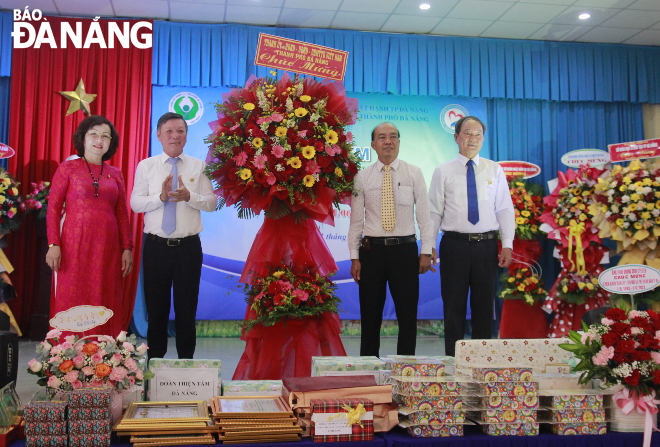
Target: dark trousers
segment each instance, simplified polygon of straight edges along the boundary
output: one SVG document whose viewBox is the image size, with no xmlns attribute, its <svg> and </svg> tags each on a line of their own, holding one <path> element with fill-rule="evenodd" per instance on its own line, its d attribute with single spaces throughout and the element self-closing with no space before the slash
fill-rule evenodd
<svg viewBox="0 0 660 447">
<path fill-rule="evenodd" d="M 147 339 L 149 348 L 148 353 L 149 358 L 163 358 L 167 351 L 168 333 L 167 329 L 172 297 L 174 302 L 177 353 L 180 359 L 192 359 L 195 351 L 196 343 L 196 335 L 195 320 L 197 307 L 203 255 L 200 241 L 198 236 L 190 242 L 180 246 L 168 246 L 155 240 L 146 239 L 143 258 L 145 300 L 148 314 L 148 326 Z"/>
<path fill-rule="evenodd" d="M 359 293 L 361 320 L 361 339 L 360 356 L 379 356 L 380 338 L 380 332 L 383 316 L 383 311 L 386 299 L 386 286 L 389 282 L 389 288 L 394 304 L 399 327 L 397 354 L 402 355 L 414 355 L 416 346 L 417 314 L 419 295 L 419 265 L 417 244 L 413 242 L 390 246 L 371 244 L 371 250 L 360 249 L 359 257 L 361 266 Z"/>
<path fill-rule="evenodd" d="M 445 351 L 447 356 L 455 356 L 455 343 L 464 337 L 467 308 L 468 290 L 470 294 L 472 331 L 472 339 L 490 339 L 492 335 L 494 293 L 497 276 L 498 256 L 498 245 L 496 239 L 477 241 L 458 239 L 444 236 L 440 244 L 440 262 L 441 290 L 443 302 L 445 329 Z"/>
</svg>

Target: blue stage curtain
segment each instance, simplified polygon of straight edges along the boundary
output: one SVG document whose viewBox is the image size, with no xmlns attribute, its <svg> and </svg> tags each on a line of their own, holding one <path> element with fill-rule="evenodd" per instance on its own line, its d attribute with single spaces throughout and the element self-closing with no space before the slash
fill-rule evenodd
<svg viewBox="0 0 660 447">
<path fill-rule="evenodd" d="M 494 160 L 521 160 L 535 163 L 541 167 L 541 174 L 529 181 L 541 183 L 549 195 L 547 182 L 557 177 L 557 170 L 565 172 L 568 168 L 560 163 L 561 155 L 573 150 L 587 148 L 607 149 L 608 144 L 632 141 L 644 139 L 642 105 L 638 103 L 606 102 L 565 102 L 525 100 L 492 99 L 487 101 L 488 118 L 486 135 L 489 140 L 491 155 Z M 554 242 L 549 241 L 543 244 L 544 252 L 540 261 L 547 289 L 551 287 L 559 272 L 559 264 L 552 257 Z"/>
<path fill-rule="evenodd" d="M 259 32 L 341 49 L 350 52 L 344 83 L 348 91 L 420 95 L 461 96 L 510 99 L 535 99 L 540 100 L 660 103 L 660 48 L 626 45 L 447 37 L 441 36 L 399 35 L 340 30 L 273 28 L 233 24 L 210 25 L 160 22 L 154 23 L 154 45 L 153 84 L 177 86 L 242 86 L 250 75 L 265 76 L 270 69 L 253 65 Z"/>
</svg>

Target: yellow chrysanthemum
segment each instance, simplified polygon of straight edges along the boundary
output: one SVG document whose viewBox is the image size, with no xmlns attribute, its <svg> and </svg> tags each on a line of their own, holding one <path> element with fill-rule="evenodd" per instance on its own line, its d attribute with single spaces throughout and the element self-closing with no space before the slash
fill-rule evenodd
<svg viewBox="0 0 660 447">
<path fill-rule="evenodd" d="M 519 226 L 520 225 L 524 224 L 524 220 L 526 220 L 522 217 L 518 217 L 517 219 L 516 217 L 516 222 Z"/>
<path fill-rule="evenodd" d="M 631 183 L 633 181 L 628 177 L 624 177 L 622 180 L 623 183 L 627 185 Z"/>
<path fill-rule="evenodd" d="M 655 209 L 655 204 L 651 203 L 647 203 L 646 205 L 646 209 L 649 211 L 653 211 L 651 210 Z"/>
<path fill-rule="evenodd" d="M 586 190 L 582 192 L 582 196 L 585 197 L 590 195 L 592 193 L 588 190 Z"/>
<path fill-rule="evenodd" d="M 657 201 L 655 205 L 656 208 L 660 209 L 660 201 Z"/>
<path fill-rule="evenodd" d="M 343 177 L 343 171 L 338 167 L 336 167 L 334 171 L 335 175 L 338 177 Z"/>
<path fill-rule="evenodd" d="M 513 283 L 515 280 L 515 278 L 511 277 L 509 279 L 508 277 L 508 282 L 511 283 Z"/>
<path fill-rule="evenodd" d="M 598 285 L 599 284 L 598 279 L 598 277 L 593 277 L 592 280 L 591 280 L 594 285 Z"/>
<path fill-rule="evenodd" d="M 642 229 L 643 226 L 641 222 L 635 222 L 634 227 L 636 229 Z"/>
<path fill-rule="evenodd" d="M 630 196 L 630 200 L 636 202 L 640 200 L 640 196 L 636 193 L 634 193 Z"/>
<path fill-rule="evenodd" d="M 660 225 L 660 217 L 656 217 L 655 219 L 655 223 Z"/>
<path fill-rule="evenodd" d="M 627 187 L 622 185 L 622 186 L 619 187 L 619 191 L 623 192 L 627 190 Z"/>
<path fill-rule="evenodd" d="M 633 203 L 632 202 L 629 206 L 630 211 L 636 211 L 637 209 L 637 204 Z"/>
<path fill-rule="evenodd" d="M 243 106 L 244 109 L 250 111 L 255 109 L 255 105 L 252 103 L 245 103 Z"/>
<path fill-rule="evenodd" d="M 303 156 L 307 159 L 311 159 L 315 157 L 316 152 L 313 146 L 306 146 L 302 148 L 302 152 Z"/>
<path fill-rule="evenodd" d="M 562 289 L 563 292 L 566 293 L 568 292 L 568 290 L 567 286 L 563 286 Z"/>
<path fill-rule="evenodd" d="M 579 220 L 582 221 L 586 221 L 587 219 L 587 215 L 584 213 L 583 213 L 579 215 Z"/>
<path fill-rule="evenodd" d="M 276 128 L 275 135 L 280 138 L 286 136 L 287 132 L 287 128 L 280 126 Z"/>
<path fill-rule="evenodd" d="M 15 215 L 17 212 L 17 208 L 13 207 L 11 209 L 10 207 L 10 212 L 11 212 Z"/>
<path fill-rule="evenodd" d="M 536 225 L 531 225 L 531 230 L 532 232 L 536 232 L 538 230 L 538 226 Z"/>
<path fill-rule="evenodd" d="M 245 168 L 245 169 L 242 170 L 240 175 L 242 180 L 247 180 L 251 178 L 252 174 L 250 169 Z"/>
<path fill-rule="evenodd" d="M 607 205 L 603 205 L 601 209 L 602 212 L 604 213 L 608 211 L 608 209 Z"/>
<path fill-rule="evenodd" d="M 307 95 L 302 95 L 299 99 L 301 100 L 299 101 L 305 102 L 305 103 L 310 101 L 311 99 L 311 97 Z"/>
<path fill-rule="evenodd" d="M 652 184 L 652 180 L 651 179 L 647 177 L 642 180 L 643 185 L 648 186 L 650 186 Z"/>
<path fill-rule="evenodd" d="M 278 272 L 274 272 L 272 276 L 273 276 L 278 279 L 283 275 L 284 275 L 285 272 L 283 271 L 276 271 Z"/>
<path fill-rule="evenodd" d="M 594 290 L 595 286 L 591 283 L 587 283 L 586 286 L 587 289 L 590 290 Z"/>
<path fill-rule="evenodd" d="M 518 287 L 518 290 L 522 292 L 524 292 L 525 286 L 522 284 L 521 283 Z"/>
<path fill-rule="evenodd" d="M 308 113 L 309 112 L 305 109 L 301 107 L 300 107 L 296 109 L 295 110 L 294 112 L 296 117 L 301 118 L 307 115 Z"/>
<path fill-rule="evenodd" d="M 570 199 L 570 203 L 572 204 L 576 204 L 578 202 L 578 198 L 577 197 L 573 197 Z"/>
<path fill-rule="evenodd" d="M 252 142 L 253 146 L 257 148 L 261 148 L 263 145 L 263 141 L 261 138 L 257 137 L 252 140 Z"/>
<path fill-rule="evenodd" d="M 578 286 L 580 290 L 584 289 L 584 288 L 586 284 L 583 282 L 578 282 Z"/>
<path fill-rule="evenodd" d="M 656 191 L 654 194 L 654 195 L 656 198 L 660 198 L 660 191 Z"/>
<path fill-rule="evenodd" d="M 634 184 L 636 188 L 639 188 L 643 186 L 643 182 L 641 181 L 636 181 L 638 182 L 634 182 L 636 183 Z"/>
<path fill-rule="evenodd" d="M 315 181 L 314 177 L 311 175 L 306 175 L 303 179 L 303 184 L 307 187 L 311 187 L 314 185 Z"/>
<path fill-rule="evenodd" d="M 11 179 L 7 177 L 3 179 L 2 183 L 7 186 L 9 186 L 11 183 Z"/>
<path fill-rule="evenodd" d="M 620 227 L 622 227 L 624 222 L 625 221 L 621 218 L 618 218 L 616 221 L 616 225 Z"/>
<path fill-rule="evenodd" d="M 521 212 L 522 216 L 527 217 L 528 217 L 532 214 L 529 211 L 525 210 L 524 210 Z"/>
<path fill-rule="evenodd" d="M 651 213 L 647 211 L 646 211 L 641 214 L 643 219 L 648 220 L 651 218 Z"/>
<path fill-rule="evenodd" d="M 4 195 L 0 195 L 0 204 L 3 204 L 5 202 L 6 198 Z"/>
<path fill-rule="evenodd" d="M 325 141 L 331 144 L 336 144 L 338 141 L 338 134 L 333 130 L 329 130 L 325 135 Z"/>
<path fill-rule="evenodd" d="M 295 169 L 299 169 L 302 165 L 301 160 L 297 157 L 293 157 L 286 162 Z"/>
</svg>

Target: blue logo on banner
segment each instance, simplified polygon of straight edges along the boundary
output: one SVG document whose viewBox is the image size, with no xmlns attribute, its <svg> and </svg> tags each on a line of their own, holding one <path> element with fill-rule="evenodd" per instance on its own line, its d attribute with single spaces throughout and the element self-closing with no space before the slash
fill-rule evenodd
<svg viewBox="0 0 660 447">
<path fill-rule="evenodd" d="M 443 108 L 440 114 L 440 122 L 442 126 L 448 133 L 453 134 L 455 133 L 455 123 L 460 119 L 464 117 L 469 115 L 468 111 L 462 106 L 458 104 L 451 104 Z"/>
</svg>

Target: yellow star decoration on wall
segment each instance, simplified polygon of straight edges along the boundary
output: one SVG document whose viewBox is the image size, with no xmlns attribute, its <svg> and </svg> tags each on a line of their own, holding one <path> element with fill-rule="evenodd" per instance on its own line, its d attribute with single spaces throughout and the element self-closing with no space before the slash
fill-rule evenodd
<svg viewBox="0 0 660 447">
<path fill-rule="evenodd" d="M 90 94 L 86 93 L 82 77 L 75 91 L 60 91 L 59 93 L 71 102 L 70 103 L 66 115 L 67 116 L 81 109 L 86 116 L 91 115 L 89 104 L 96 98 L 97 94 Z"/>
</svg>

